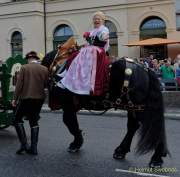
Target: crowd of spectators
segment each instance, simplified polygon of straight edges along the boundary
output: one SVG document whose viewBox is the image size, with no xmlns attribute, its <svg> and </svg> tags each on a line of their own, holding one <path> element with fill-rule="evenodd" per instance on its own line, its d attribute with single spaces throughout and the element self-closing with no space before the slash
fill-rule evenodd
<svg viewBox="0 0 180 177">
<path fill-rule="evenodd" d="M 180 53 L 173 61 L 171 58 L 167 58 L 163 60 L 159 60 L 153 57 L 153 55 L 148 56 L 150 57 L 145 58 L 141 58 L 140 57 L 139 62 L 145 66 L 145 67 L 150 68 L 155 72 L 157 76 L 160 80 L 162 85 L 165 84 L 162 82 L 167 80 L 171 81 L 172 79 L 172 84 L 175 80 L 180 87 Z"/>
</svg>

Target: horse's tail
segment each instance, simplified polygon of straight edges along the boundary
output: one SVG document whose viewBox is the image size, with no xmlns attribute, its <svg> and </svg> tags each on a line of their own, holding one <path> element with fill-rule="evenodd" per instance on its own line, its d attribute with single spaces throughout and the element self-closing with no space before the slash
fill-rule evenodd
<svg viewBox="0 0 180 177">
<path fill-rule="evenodd" d="M 140 130 L 140 138 L 137 145 L 137 152 L 141 154 L 144 154 L 149 152 L 155 149 L 160 144 L 161 144 L 163 148 L 162 150 L 164 154 L 167 154 L 168 152 L 166 141 L 165 126 L 164 113 L 164 109 L 162 93 L 160 87 L 160 83 L 156 76 L 154 72 L 149 69 L 148 71 L 149 81 L 149 91 L 147 100 L 146 101 L 145 111 L 140 115 L 144 117 L 140 120 L 142 124 Z"/>
</svg>

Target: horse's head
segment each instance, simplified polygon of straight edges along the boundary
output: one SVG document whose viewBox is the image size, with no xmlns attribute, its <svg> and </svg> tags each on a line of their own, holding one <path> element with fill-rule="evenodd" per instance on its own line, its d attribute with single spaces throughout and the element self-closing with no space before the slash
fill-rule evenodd
<svg viewBox="0 0 180 177">
<path fill-rule="evenodd" d="M 60 45 L 59 44 L 57 53 L 51 65 L 50 66 L 50 71 L 54 71 L 53 72 L 56 70 L 56 66 L 59 65 L 60 65 L 65 62 L 66 59 L 70 57 L 73 52 L 78 50 L 77 42 L 76 41 L 74 37 L 70 37 L 63 45 Z"/>
<path fill-rule="evenodd" d="M 58 56 L 56 56 L 62 59 L 68 58 L 71 53 L 76 50 L 77 50 L 78 46 L 77 48 L 77 43 L 74 37 L 70 37 L 63 45 L 59 45 L 58 48 Z"/>
</svg>

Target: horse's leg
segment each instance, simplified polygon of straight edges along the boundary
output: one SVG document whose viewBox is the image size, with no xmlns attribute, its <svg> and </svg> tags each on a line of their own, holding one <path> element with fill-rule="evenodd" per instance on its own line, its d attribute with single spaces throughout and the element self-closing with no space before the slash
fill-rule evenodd
<svg viewBox="0 0 180 177">
<path fill-rule="evenodd" d="M 127 128 L 127 132 L 123 140 L 119 146 L 115 149 L 113 156 L 116 159 L 124 159 L 126 154 L 126 153 L 130 152 L 130 148 L 132 140 L 133 137 L 136 131 L 139 127 L 138 119 L 136 117 L 135 113 L 131 111 L 128 111 L 128 117 Z"/>
<path fill-rule="evenodd" d="M 163 162 L 162 156 L 163 157 L 164 157 L 168 154 L 164 153 L 164 143 L 162 142 L 158 144 L 157 148 L 156 148 L 154 153 L 152 157 L 151 158 L 149 165 L 150 168 L 160 167 L 161 169 Z"/>
<path fill-rule="evenodd" d="M 63 104 L 63 121 L 64 123 L 67 127 L 69 131 L 74 137 L 74 138 L 73 142 L 69 144 L 68 151 L 71 152 L 77 152 L 81 147 L 83 143 L 83 141 L 82 130 L 79 129 L 79 125 L 77 117 L 77 111 L 76 107 L 74 103 L 73 95 L 71 93 L 67 93 L 67 95 L 65 97 Z"/>
</svg>

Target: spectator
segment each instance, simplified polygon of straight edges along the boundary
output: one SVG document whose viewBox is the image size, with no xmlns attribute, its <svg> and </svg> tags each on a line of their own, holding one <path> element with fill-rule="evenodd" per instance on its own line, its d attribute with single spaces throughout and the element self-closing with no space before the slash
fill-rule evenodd
<svg viewBox="0 0 180 177">
<path fill-rule="evenodd" d="M 180 58 L 180 54 L 178 54 L 175 60 L 174 66 L 175 78 L 176 76 L 176 70 L 179 66 Z"/>
<path fill-rule="evenodd" d="M 148 63 L 148 67 L 151 68 L 153 68 L 153 63 L 152 62 L 154 58 L 155 57 L 151 54 L 148 58 L 146 58 L 144 62 L 147 62 Z"/>
<path fill-rule="evenodd" d="M 160 66 L 158 60 L 157 59 L 153 59 L 152 62 L 153 68 L 152 69 L 156 74 L 159 79 L 160 79 L 162 75 L 160 70 Z"/>
<path fill-rule="evenodd" d="M 161 85 L 163 86 L 163 90 L 167 90 L 170 91 L 175 89 L 172 87 L 175 87 L 174 76 L 174 67 L 173 67 L 168 59 L 166 59 L 162 62 L 164 62 L 163 66 L 162 64 L 160 68 L 162 75 Z"/>
<path fill-rule="evenodd" d="M 143 64 L 144 66 L 144 62 L 143 58 L 139 58 L 139 63 Z"/>
<path fill-rule="evenodd" d="M 162 75 L 162 79 L 174 79 L 174 68 L 171 64 L 166 58 L 164 61 L 164 63 L 160 68 Z"/>
<path fill-rule="evenodd" d="M 173 62 L 172 58 L 168 57 L 168 59 L 167 59 L 171 65 L 174 65 L 174 60 Z"/>
<path fill-rule="evenodd" d="M 141 58 L 139 59 L 139 63 L 140 63 L 146 67 L 147 69 L 149 67 L 148 62 L 145 60 L 147 59 Z"/>
<path fill-rule="evenodd" d="M 180 85 L 180 59 L 178 62 L 178 65 L 175 71 L 176 75 L 176 77 L 179 87 Z"/>
<path fill-rule="evenodd" d="M 159 60 L 159 66 L 160 68 L 163 64 L 164 66 L 164 60 Z"/>
</svg>

